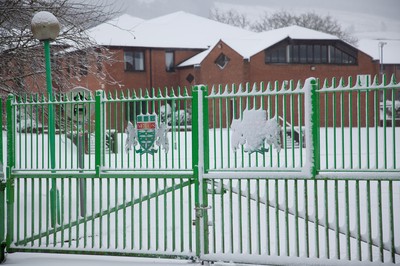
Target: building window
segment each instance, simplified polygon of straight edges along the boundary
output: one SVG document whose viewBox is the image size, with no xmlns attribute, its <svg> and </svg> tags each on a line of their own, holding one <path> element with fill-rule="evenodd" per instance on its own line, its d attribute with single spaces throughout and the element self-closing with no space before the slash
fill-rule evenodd
<svg viewBox="0 0 400 266">
<path fill-rule="evenodd" d="M 194 79 L 194 76 L 192 74 L 188 74 L 186 78 L 186 80 L 190 83 L 192 83 Z"/>
<path fill-rule="evenodd" d="M 221 53 L 218 57 L 215 62 L 220 69 L 224 69 L 230 60 L 225 54 Z"/>
<path fill-rule="evenodd" d="M 174 56 L 174 52 L 172 51 L 166 51 L 165 53 L 165 57 L 166 71 L 169 72 L 174 72 L 175 70 L 174 66 L 175 66 Z"/>
<path fill-rule="evenodd" d="M 286 46 L 280 46 L 270 50 L 266 53 L 266 58 L 265 58 L 267 63 L 287 63 L 287 56 Z"/>
<path fill-rule="evenodd" d="M 124 51 L 124 56 L 125 70 L 128 71 L 144 71 L 144 52 L 142 51 Z"/>
<path fill-rule="evenodd" d="M 281 43 L 265 50 L 265 62 L 268 64 L 274 63 L 315 64 L 357 64 L 357 50 L 351 47 L 341 43 L 335 43 L 329 44 L 325 43 L 297 41 L 290 44 L 286 43 Z"/>
</svg>

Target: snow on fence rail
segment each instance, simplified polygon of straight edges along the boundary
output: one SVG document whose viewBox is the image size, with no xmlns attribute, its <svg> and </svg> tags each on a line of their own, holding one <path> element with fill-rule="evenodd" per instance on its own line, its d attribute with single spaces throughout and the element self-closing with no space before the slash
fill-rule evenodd
<svg viewBox="0 0 400 266">
<path fill-rule="evenodd" d="M 0 227 L 0 237 L 7 233 L 4 243 L 9 251 L 31 251 L 176 257 L 256 263 L 290 263 L 294 259 L 308 263 L 320 261 L 333 263 L 364 262 L 396 263 L 400 262 L 400 121 L 396 116 L 395 97 L 399 97 L 400 85 L 393 80 L 381 84 L 347 80 L 320 83 L 312 78 L 303 85 L 299 82 L 267 83 L 208 87 L 200 85 L 188 92 L 186 88 L 174 90 L 144 90 L 105 94 L 102 90 L 77 100 L 60 93 L 52 103 L 43 96 L 9 97 L 7 103 L 7 181 L 0 184 L 0 205 L 7 194 L 7 215 L 0 209 L 0 219 L 7 217 L 7 226 Z M 47 117 L 48 105 L 54 105 L 56 125 L 55 169 L 50 168 L 50 149 L 48 144 Z M 80 112 L 94 113 L 88 119 Z M 124 150 L 128 143 L 134 147 L 129 151 Z M 130 138 L 125 132 L 130 124 Z M 162 133 L 165 140 L 156 139 Z"/>
</svg>

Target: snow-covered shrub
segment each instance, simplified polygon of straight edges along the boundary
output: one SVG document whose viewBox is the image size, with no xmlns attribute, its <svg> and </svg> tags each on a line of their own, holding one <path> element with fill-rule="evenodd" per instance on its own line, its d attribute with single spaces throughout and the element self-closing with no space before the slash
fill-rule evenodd
<svg viewBox="0 0 400 266">
<path fill-rule="evenodd" d="M 166 123 L 168 126 L 172 126 L 173 122 L 173 120 L 175 121 L 175 126 L 180 125 L 185 125 L 185 121 L 187 125 L 191 125 L 191 120 L 192 120 L 191 116 L 191 112 L 186 110 L 177 110 L 173 111 L 173 110 L 169 104 L 165 104 L 167 105 L 161 105 L 160 108 L 160 114 L 159 112 L 161 124 L 162 123 Z M 174 119 L 173 118 L 172 115 L 174 115 Z"/>
</svg>

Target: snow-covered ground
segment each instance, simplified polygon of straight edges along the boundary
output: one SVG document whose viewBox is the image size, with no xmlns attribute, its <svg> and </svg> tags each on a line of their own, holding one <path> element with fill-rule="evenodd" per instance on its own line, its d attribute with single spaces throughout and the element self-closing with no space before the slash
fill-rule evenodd
<svg viewBox="0 0 400 266">
<path fill-rule="evenodd" d="M 50 254 L 35 253 L 17 253 L 13 254 L 9 254 L 5 265 L 22 266 L 99 266 L 141 266 L 145 265 L 164 266 L 189 265 L 200 265 L 199 263 L 183 260 L 148 258 L 119 257 L 111 256 L 83 255 Z M 212 265 L 230 266 L 228 265 L 240 266 L 240 264 L 216 262 Z"/>
</svg>

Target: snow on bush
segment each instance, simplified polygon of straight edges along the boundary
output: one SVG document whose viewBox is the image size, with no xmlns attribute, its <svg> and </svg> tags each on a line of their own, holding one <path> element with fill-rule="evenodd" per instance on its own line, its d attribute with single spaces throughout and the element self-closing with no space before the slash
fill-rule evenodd
<svg viewBox="0 0 400 266">
<path fill-rule="evenodd" d="M 279 152 L 281 148 L 280 141 L 280 135 L 281 129 L 276 119 L 275 118 L 268 120 L 266 118 L 266 110 L 245 109 L 243 113 L 242 119 L 233 119 L 231 126 L 232 132 L 232 147 L 235 152 L 238 149 L 240 145 L 244 145 L 244 151 L 250 153 L 259 151 L 262 152 L 269 150 L 263 148 L 264 142 L 266 141 L 268 145 L 273 145 L 275 149 Z"/>
</svg>

